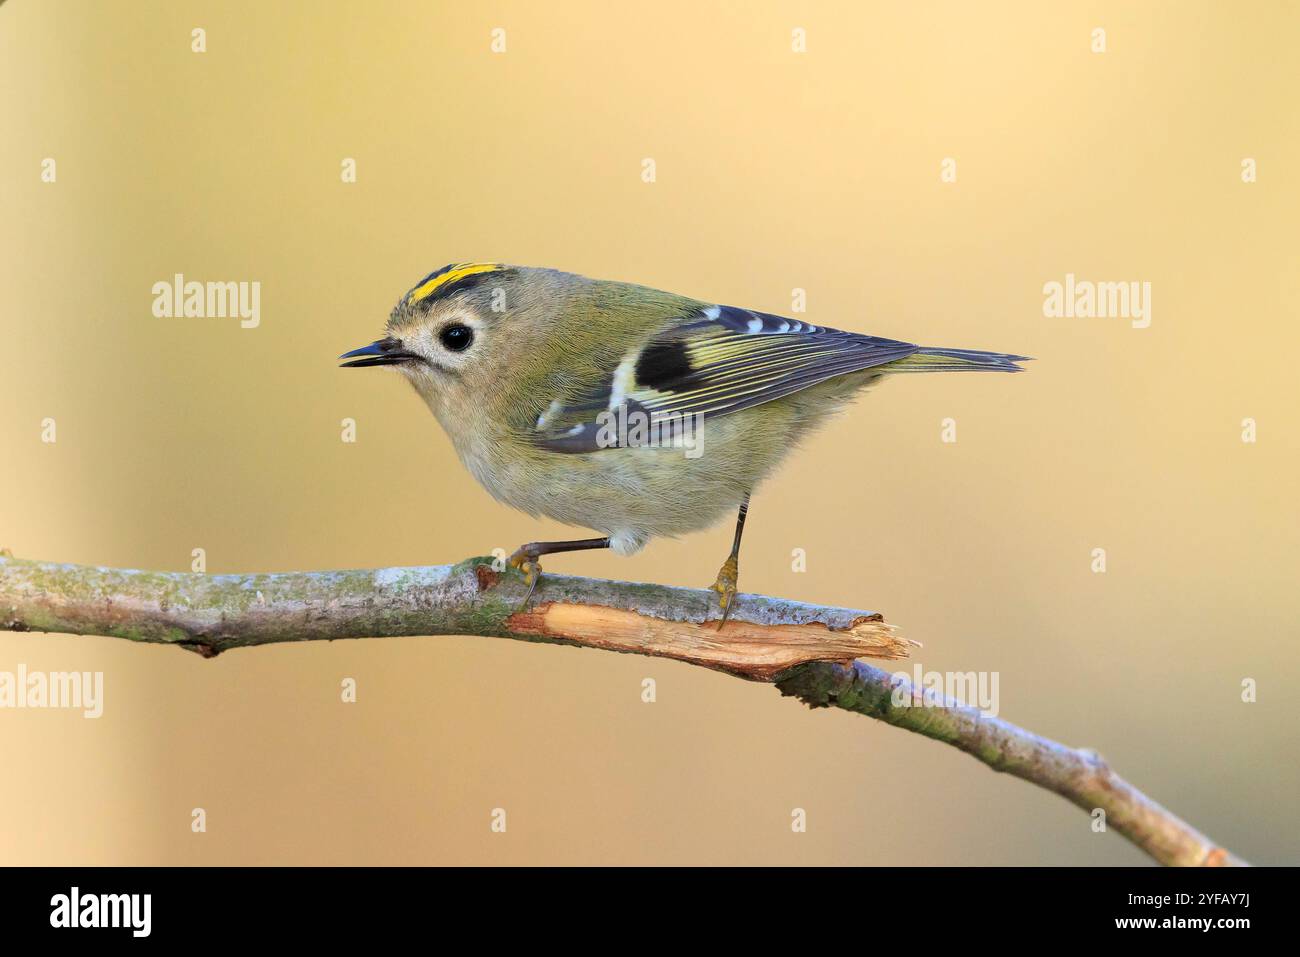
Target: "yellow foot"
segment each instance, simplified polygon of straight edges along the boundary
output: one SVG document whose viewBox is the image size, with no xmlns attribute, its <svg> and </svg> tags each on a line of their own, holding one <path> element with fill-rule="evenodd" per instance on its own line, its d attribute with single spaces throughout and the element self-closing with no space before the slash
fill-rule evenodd
<svg viewBox="0 0 1300 957">
<path fill-rule="evenodd" d="M 527 609 L 541 576 L 541 569 L 539 557 L 524 548 L 520 548 L 513 553 L 508 560 L 509 565 L 522 571 L 529 589 L 518 611 L 523 611 Z"/>
<path fill-rule="evenodd" d="M 738 569 L 738 559 L 736 555 L 732 555 L 720 568 L 716 581 L 710 588 L 719 594 L 719 604 L 722 614 L 719 630 L 724 626 L 732 611 L 737 593 Z"/>
</svg>

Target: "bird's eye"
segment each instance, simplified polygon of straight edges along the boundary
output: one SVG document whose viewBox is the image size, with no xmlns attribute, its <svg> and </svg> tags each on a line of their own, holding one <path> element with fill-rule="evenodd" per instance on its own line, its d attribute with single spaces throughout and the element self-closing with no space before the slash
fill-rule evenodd
<svg viewBox="0 0 1300 957">
<path fill-rule="evenodd" d="M 473 340 L 473 331 L 467 326 L 459 324 L 454 324 L 443 328 L 439 334 L 440 341 L 444 347 L 453 352 L 462 352 L 470 346 Z"/>
</svg>

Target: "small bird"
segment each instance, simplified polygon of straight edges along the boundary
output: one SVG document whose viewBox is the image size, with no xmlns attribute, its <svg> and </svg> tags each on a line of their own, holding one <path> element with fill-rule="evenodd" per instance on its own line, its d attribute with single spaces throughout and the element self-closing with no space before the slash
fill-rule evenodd
<svg viewBox="0 0 1300 957">
<path fill-rule="evenodd" d="M 492 496 L 518 510 L 601 532 L 601 538 L 523 544 L 508 561 L 524 572 L 533 596 L 544 554 L 605 548 L 630 556 L 656 536 L 675 536 L 707 528 L 729 513 L 737 515 L 733 547 L 715 582 L 723 628 L 735 604 L 741 539 L 752 492 L 803 439 L 865 387 L 889 374 L 940 371 L 1023 371 L 1015 364 L 1029 357 L 964 349 L 932 348 L 703 301 L 628 283 L 596 280 L 551 269 L 476 262 L 448 265 L 422 278 L 393 308 L 384 338 L 340 356 L 344 367 L 394 366 L 405 375 L 446 431 L 463 463 Z"/>
</svg>

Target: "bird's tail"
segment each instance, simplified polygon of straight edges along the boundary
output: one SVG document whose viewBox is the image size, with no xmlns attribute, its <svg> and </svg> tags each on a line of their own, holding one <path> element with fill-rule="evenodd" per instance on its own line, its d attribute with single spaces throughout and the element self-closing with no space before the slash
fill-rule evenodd
<svg viewBox="0 0 1300 957">
<path fill-rule="evenodd" d="M 1025 371 L 1016 363 L 1031 361 L 1031 357 L 975 350 L 921 347 L 913 354 L 882 366 L 880 371 L 907 373 L 916 372 L 979 371 L 993 371 L 1014 372 Z"/>
</svg>

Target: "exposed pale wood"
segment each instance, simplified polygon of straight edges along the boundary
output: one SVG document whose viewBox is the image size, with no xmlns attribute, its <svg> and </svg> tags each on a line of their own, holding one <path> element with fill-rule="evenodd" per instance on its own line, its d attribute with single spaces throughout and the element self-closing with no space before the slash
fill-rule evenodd
<svg viewBox="0 0 1300 957">
<path fill-rule="evenodd" d="M 715 620 L 701 623 L 660 619 L 634 611 L 598 605 L 547 602 L 511 616 L 506 622 L 512 632 L 574 641 L 590 647 L 671 658 L 759 680 L 770 680 L 789 668 L 812 661 L 850 661 L 863 657 L 894 659 L 907 657 L 909 644 L 877 615 L 856 617 L 846 629 L 831 629 L 821 622 L 756 624 L 734 616 L 720 631 Z"/>
</svg>

